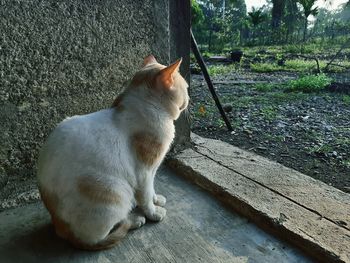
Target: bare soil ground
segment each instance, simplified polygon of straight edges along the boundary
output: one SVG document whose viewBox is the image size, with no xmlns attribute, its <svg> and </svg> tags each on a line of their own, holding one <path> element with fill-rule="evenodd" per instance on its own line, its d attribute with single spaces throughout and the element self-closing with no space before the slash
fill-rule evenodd
<svg viewBox="0 0 350 263">
<path fill-rule="evenodd" d="M 213 77 L 214 85 L 234 128 L 234 132 L 229 132 L 224 124 L 212 99 L 202 75 L 192 75 L 191 82 L 191 94 L 192 102 L 190 107 L 192 116 L 192 131 L 202 136 L 219 139 L 247 150 L 254 152 L 292 168 L 344 191 L 350 193 L 350 103 L 348 93 L 350 86 L 347 82 L 348 72 L 338 76 L 332 75 L 334 79 L 340 80 L 341 84 L 334 84 L 326 91 L 311 94 L 286 92 L 278 87 L 291 79 L 297 78 L 298 74 L 290 72 L 256 73 L 243 69 L 238 72 L 233 72 Z M 275 85 L 274 89 L 267 91 L 259 91 L 254 82 L 266 81 Z"/>
</svg>

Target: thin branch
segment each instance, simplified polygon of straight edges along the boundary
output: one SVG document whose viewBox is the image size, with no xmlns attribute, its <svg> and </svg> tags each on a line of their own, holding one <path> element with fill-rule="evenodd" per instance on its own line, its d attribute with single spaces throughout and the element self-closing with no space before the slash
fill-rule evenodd
<svg viewBox="0 0 350 263">
<path fill-rule="evenodd" d="M 346 42 L 345 40 L 345 42 L 340 48 L 337 52 L 327 64 L 324 69 L 326 72 L 328 68 L 331 64 L 332 64 L 335 59 L 341 52 L 350 42 L 350 38 L 348 38 Z"/>
<path fill-rule="evenodd" d="M 229 131 L 233 131 L 233 129 L 223 109 L 218 97 L 216 93 L 212 82 L 203 59 L 198 48 L 196 41 L 193 34 L 191 29 L 191 48 L 198 63 L 200 67 L 206 81 L 209 89 L 218 109 L 221 115 L 221 116 L 225 123 Z"/>
<path fill-rule="evenodd" d="M 318 58 L 314 57 L 307 56 L 298 54 L 291 54 L 287 56 L 286 57 L 286 58 L 291 57 L 301 57 L 307 59 L 312 59 L 316 61 L 317 69 L 317 73 L 321 73 L 321 71 Z"/>
</svg>

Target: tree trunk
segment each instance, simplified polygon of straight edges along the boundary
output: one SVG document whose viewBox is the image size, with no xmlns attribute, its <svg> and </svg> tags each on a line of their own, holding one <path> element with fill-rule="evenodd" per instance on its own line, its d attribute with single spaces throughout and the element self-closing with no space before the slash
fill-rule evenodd
<svg viewBox="0 0 350 263">
<path fill-rule="evenodd" d="M 271 23 L 272 29 L 276 29 L 280 27 L 283 14 L 285 5 L 285 0 L 272 0 L 273 5 L 272 10 L 272 19 Z"/>
<path fill-rule="evenodd" d="M 286 42 L 293 42 L 294 40 L 294 36 L 296 25 L 297 20 L 298 12 L 297 2 L 294 0 L 286 0 L 286 7 L 285 5 L 286 13 L 285 21 L 284 21 L 287 26 Z"/>
<path fill-rule="evenodd" d="M 210 26 L 209 31 L 210 29 L 209 33 L 208 44 L 208 52 L 211 52 L 212 33 L 213 29 L 212 31 L 212 26 Z"/>
<path fill-rule="evenodd" d="M 306 41 L 307 29 L 308 20 L 306 16 L 305 19 L 304 28 L 303 41 L 304 43 Z"/>
</svg>

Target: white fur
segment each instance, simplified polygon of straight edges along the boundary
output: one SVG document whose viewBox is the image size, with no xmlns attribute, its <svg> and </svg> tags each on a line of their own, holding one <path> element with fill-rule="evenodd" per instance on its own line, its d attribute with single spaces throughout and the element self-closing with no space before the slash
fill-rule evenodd
<svg viewBox="0 0 350 263">
<path fill-rule="evenodd" d="M 156 96 L 149 99 L 145 99 L 149 95 L 149 91 L 145 86 L 127 93 L 122 103 L 125 109 L 118 111 L 118 109 L 112 108 L 85 115 L 71 117 L 61 122 L 55 130 L 51 133 L 40 154 L 38 166 L 38 180 L 40 188 L 59 196 L 59 205 L 56 212 L 62 220 L 68 223 L 75 236 L 86 243 L 94 244 L 105 238 L 116 223 L 126 219 L 136 202 L 134 195 L 136 190 L 141 190 L 147 198 L 144 204 L 139 204 L 148 218 L 155 220 L 161 220 L 165 215 L 165 209 L 155 205 L 165 203 L 165 199 L 154 194 L 153 178 L 174 137 L 174 119 L 163 108 Z M 90 176 L 107 184 L 121 196 L 122 201 L 119 205 L 98 204 L 88 200 L 79 194 L 76 183 L 79 176 Z M 165 146 L 159 162 L 150 167 L 139 162 L 131 144 L 132 134 L 143 131 L 150 132 L 163 139 L 161 143 Z M 188 104 L 188 97 L 186 92 L 186 105 Z M 183 78 L 181 84 L 184 85 Z M 180 114 L 180 109 L 176 117 Z"/>
</svg>

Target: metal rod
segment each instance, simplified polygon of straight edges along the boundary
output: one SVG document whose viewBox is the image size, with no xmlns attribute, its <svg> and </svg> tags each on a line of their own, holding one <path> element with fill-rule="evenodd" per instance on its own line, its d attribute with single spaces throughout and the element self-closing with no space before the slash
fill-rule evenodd
<svg viewBox="0 0 350 263">
<path fill-rule="evenodd" d="M 218 109 L 221 115 L 221 116 L 225 123 L 229 131 L 233 131 L 233 129 L 223 109 L 215 90 L 213 84 L 211 80 L 204 61 L 201 55 L 199 50 L 195 39 L 191 29 L 191 48 L 198 63 L 200 67 L 206 81 L 209 89 Z"/>
</svg>

